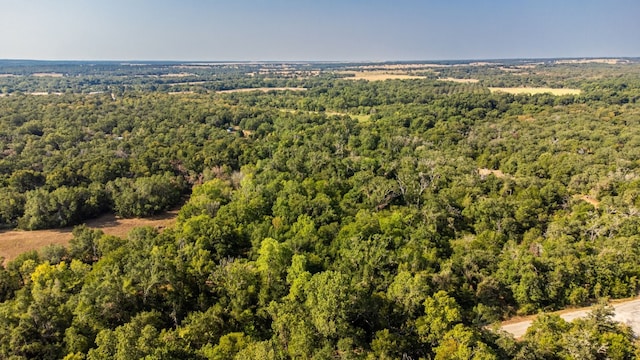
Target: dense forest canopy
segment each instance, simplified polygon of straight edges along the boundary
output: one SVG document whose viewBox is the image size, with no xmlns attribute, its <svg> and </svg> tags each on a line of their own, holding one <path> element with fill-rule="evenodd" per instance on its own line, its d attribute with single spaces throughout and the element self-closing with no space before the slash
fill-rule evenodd
<svg viewBox="0 0 640 360">
<path fill-rule="evenodd" d="M 640 346 L 629 327 L 613 322 L 610 307 L 598 306 L 588 318 L 569 323 L 554 315 L 540 316 L 519 342 L 490 326 L 509 317 L 595 303 L 603 299 L 636 296 L 640 286 L 640 63 L 636 59 L 552 60 L 359 64 L 315 63 L 97 63 L 0 61 L 0 227 L 31 230 L 78 225 L 68 247 L 56 245 L 24 254 L 0 268 L 0 358 L 135 359 L 263 359 L 267 358 L 360 359 L 396 358 L 427 359 L 630 359 L 640 353 Z M 107 211 L 123 217 L 144 217 L 180 206 L 177 224 L 161 233 L 152 228 L 136 228 L 124 240 L 80 224 Z M 516 94 L 489 88 L 549 88 L 546 93 Z M 553 89 L 575 89 L 571 95 L 553 95 Z M 388 78 L 381 82 L 361 77 L 365 73 Z"/>
</svg>

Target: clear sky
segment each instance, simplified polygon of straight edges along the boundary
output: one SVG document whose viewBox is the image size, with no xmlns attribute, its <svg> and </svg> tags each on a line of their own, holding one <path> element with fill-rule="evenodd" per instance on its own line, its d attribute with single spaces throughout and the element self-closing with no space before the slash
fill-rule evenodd
<svg viewBox="0 0 640 360">
<path fill-rule="evenodd" d="M 0 59 L 95 60 L 196 60 L 203 61 L 246 60 L 283 60 L 354 61 L 472 59 L 568 57 L 640 56 L 640 0 L 305 0 L 0 0 Z"/>
</svg>

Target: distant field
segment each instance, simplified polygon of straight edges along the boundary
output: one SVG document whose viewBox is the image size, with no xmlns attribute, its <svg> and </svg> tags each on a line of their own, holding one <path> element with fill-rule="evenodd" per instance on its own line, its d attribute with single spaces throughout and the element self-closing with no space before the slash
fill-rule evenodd
<svg viewBox="0 0 640 360">
<path fill-rule="evenodd" d="M 161 77 L 165 77 L 169 78 L 172 77 L 176 77 L 180 78 L 181 77 L 186 77 L 193 76 L 196 74 L 183 72 L 184 73 L 175 73 L 163 74 L 159 76 Z"/>
<path fill-rule="evenodd" d="M 546 88 L 542 87 L 538 88 L 528 87 L 515 87 L 511 88 L 503 87 L 488 87 L 492 93 L 497 92 L 503 92 L 513 94 L 537 94 L 548 93 L 559 96 L 564 95 L 576 95 L 581 93 L 581 90 L 577 89 L 563 88 L 559 89 L 553 88 Z"/>
<path fill-rule="evenodd" d="M 368 122 L 370 119 L 370 115 L 356 115 L 338 112 L 332 112 L 330 111 L 325 113 L 328 115 L 348 116 L 350 117 L 357 120 L 362 123 L 364 122 Z"/>
<path fill-rule="evenodd" d="M 223 90 L 217 91 L 217 93 L 229 93 L 246 92 L 259 91 L 263 92 L 276 91 L 288 91 L 286 90 L 295 91 L 305 91 L 308 89 L 304 88 L 284 87 L 264 87 L 260 88 L 243 88 L 239 89 Z"/>
<path fill-rule="evenodd" d="M 380 81 L 398 79 L 402 80 L 407 79 L 420 79 L 424 77 L 420 76 L 412 75 L 397 73 L 392 73 L 384 71 L 349 71 L 341 73 L 345 74 L 354 75 L 344 79 L 353 80 Z"/>
<path fill-rule="evenodd" d="M 447 81 L 459 83 L 477 83 L 480 81 L 477 79 L 463 79 L 453 78 L 447 77 L 449 78 L 442 78 L 437 80 L 443 81 Z"/>
<path fill-rule="evenodd" d="M 357 69 L 370 70 L 382 69 L 389 70 L 414 70 L 429 69 L 447 67 L 450 65 L 436 64 L 377 64 L 375 65 L 368 65 L 358 66 Z"/>
<path fill-rule="evenodd" d="M 55 73 L 51 72 L 53 73 L 33 73 L 32 76 L 37 77 L 61 77 L 65 76 L 61 73 Z"/>
<path fill-rule="evenodd" d="M 557 60 L 554 62 L 557 64 L 587 64 L 591 63 L 610 64 L 610 65 L 615 64 L 627 63 L 630 61 L 625 59 L 609 58 L 601 58 L 597 59 L 579 59 Z"/>
<path fill-rule="evenodd" d="M 361 123 L 368 122 L 372 116 L 368 115 L 358 115 L 350 114 L 342 112 L 328 111 L 321 112 L 313 111 L 309 111 L 290 109 L 280 109 L 278 110 L 283 111 L 289 113 L 296 113 L 300 112 L 305 113 L 310 113 L 319 114 L 323 113 L 328 116 L 336 115 L 339 116 L 348 116 L 356 120 Z"/>
<path fill-rule="evenodd" d="M 48 245 L 54 244 L 58 244 L 66 246 L 73 236 L 72 233 L 73 227 L 66 227 L 68 228 L 59 229 L 28 231 L 17 230 L 5 231 L 0 231 L 0 257 L 4 257 L 6 262 L 13 259 L 18 255 L 27 251 L 40 249 Z M 100 229 L 107 234 L 122 237 L 126 237 L 129 231 L 136 227 L 151 226 L 160 229 L 173 225 L 177 215 L 177 211 L 172 211 L 151 218 L 143 219 L 123 219 L 117 218 L 112 214 L 104 215 L 96 219 L 91 220 L 86 223 L 88 227 Z"/>
</svg>

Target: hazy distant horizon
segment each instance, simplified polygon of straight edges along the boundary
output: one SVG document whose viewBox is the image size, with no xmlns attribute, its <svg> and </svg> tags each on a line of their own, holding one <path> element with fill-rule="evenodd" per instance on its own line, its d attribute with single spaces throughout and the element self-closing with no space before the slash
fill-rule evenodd
<svg viewBox="0 0 640 360">
<path fill-rule="evenodd" d="M 640 56 L 639 22 L 640 2 L 633 0 L 545 0 L 529 1 L 495 0 L 480 2 L 472 0 L 398 0 L 394 2 L 379 0 L 330 0 L 320 1 L 298 0 L 245 0 L 241 1 L 149 0 L 97 2 L 81 0 L 0 0 L 0 32 L 3 36 L 0 58 L 60 61 L 168 61 L 193 62 L 282 61 L 322 62 L 443 61 L 502 59 L 599 58 L 631 58 Z"/>
<path fill-rule="evenodd" d="M 308 63 L 325 64 L 369 63 L 373 64 L 388 63 L 441 63 L 456 62 L 463 63 L 489 61 L 489 62 L 510 61 L 537 61 L 560 60 L 595 60 L 599 59 L 618 60 L 640 60 L 640 56 L 592 56 L 564 57 L 529 58 L 498 58 L 476 59 L 421 59 L 399 60 L 390 59 L 384 60 L 297 60 L 235 60 L 202 60 L 180 59 L 176 60 L 166 59 L 114 59 L 110 60 L 100 59 L 86 59 L 82 60 L 74 59 L 17 59 L 0 58 L 0 62 L 31 62 L 72 63 L 76 62 L 99 63 L 118 63 L 122 64 L 131 63 L 143 65 L 145 63 L 170 63 L 202 65 L 213 64 L 267 64 L 271 63 L 304 64 Z"/>
</svg>

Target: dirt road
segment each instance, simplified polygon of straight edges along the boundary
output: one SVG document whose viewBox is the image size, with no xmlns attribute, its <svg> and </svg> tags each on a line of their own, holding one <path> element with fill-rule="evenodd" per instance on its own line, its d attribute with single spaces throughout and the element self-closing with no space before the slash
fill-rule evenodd
<svg viewBox="0 0 640 360">
<path fill-rule="evenodd" d="M 612 304 L 615 310 L 615 320 L 630 326 L 636 334 L 640 334 L 640 299 L 634 299 Z M 502 326 L 501 329 L 513 334 L 516 338 L 522 337 L 532 322 L 533 318 L 517 322 L 510 322 Z M 568 311 L 560 313 L 560 317 L 568 321 L 571 321 L 577 318 L 584 317 L 590 312 L 591 308 L 585 308 L 572 311 Z"/>
</svg>

